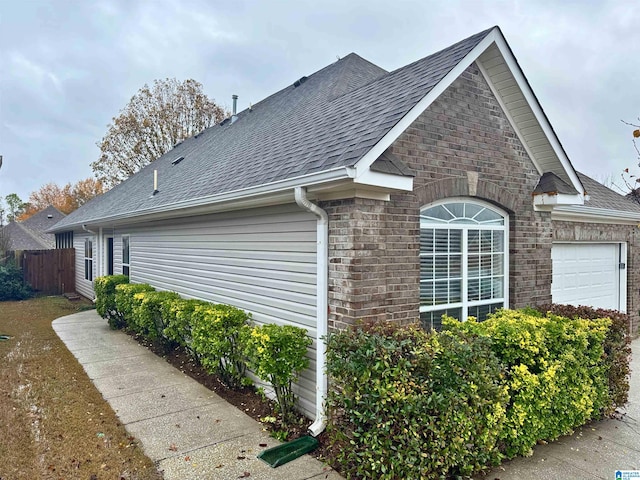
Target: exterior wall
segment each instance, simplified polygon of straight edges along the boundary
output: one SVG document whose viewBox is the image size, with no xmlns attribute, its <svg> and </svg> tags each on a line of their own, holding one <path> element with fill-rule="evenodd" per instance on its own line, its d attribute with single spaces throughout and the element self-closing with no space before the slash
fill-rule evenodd
<svg viewBox="0 0 640 480">
<path fill-rule="evenodd" d="M 509 231 L 510 308 L 550 302 L 552 225 L 549 213 L 534 212 L 531 194 L 539 179 L 538 173 L 482 75 L 474 63 L 393 143 L 390 151 L 416 172 L 413 192 L 392 195 L 390 202 L 355 199 L 328 202 L 322 205 L 330 213 L 330 327 L 340 328 L 357 320 L 373 320 L 410 321 L 419 318 L 419 209 L 437 200 L 453 197 L 473 197 L 489 201 L 509 212 Z"/>
<path fill-rule="evenodd" d="M 114 231 L 114 273 L 122 273 L 122 235 L 130 235 L 130 278 L 133 283 L 148 283 L 160 290 L 174 291 L 186 298 L 197 298 L 218 303 L 231 304 L 252 313 L 253 320 L 257 323 L 293 324 L 307 329 L 313 339 L 316 335 L 316 234 L 317 222 L 315 217 L 293 205 L 282 206 L 179 219 L 126 228 L 119 228 Z M 310 367 L 301 376 L 298 384 L 301 408 L 310 415 L 315 414 L 315 343 L 309 351 Z"/>
<path fill-rule="evenodd" d="M 97 251 L 96 236 L 86 233 L 77 233 L 74 235 L 73 246 L 75 248 L 76 268 L 76 291 L 83 296 L 90 299 L 94 299 L 95 296 L 92 281 L 85 280 L 85 266 L 84 262 L 85 246 L 85 239 L 89 238 L 93 239 L 93 278 L 95 278 L 97 270 Z"/>
<path fill-rule="evenodd" d="M 609 242 L 627 243 L 627 312 L 631 318 L 631 332 L 634 337 L 638 335 L 640 324 L 640 292 L 637 287 L 640 283 L 640 232 L 636 225 L 618 225 L 595 223 L 561 221 L 553 220 L 553 240 L 558 241 Z"/>
</svg>

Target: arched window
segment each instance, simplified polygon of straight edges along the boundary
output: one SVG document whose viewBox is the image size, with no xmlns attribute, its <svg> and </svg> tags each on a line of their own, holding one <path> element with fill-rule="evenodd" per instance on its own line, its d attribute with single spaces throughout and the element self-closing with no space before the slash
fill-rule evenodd
<svg viewBox="0 0 640 480">
<path fill-rule="evenodd" d="M 508 216 L 487 203 L 462 199 L 436 203 L 422 208 L 420 218 L 420 317 L 425 328 L 440 329 L 441 317 L 445 313 L 462 321 L 471 315 L 482 321 L 490 313 L 508 304 Z"/>
</svg>

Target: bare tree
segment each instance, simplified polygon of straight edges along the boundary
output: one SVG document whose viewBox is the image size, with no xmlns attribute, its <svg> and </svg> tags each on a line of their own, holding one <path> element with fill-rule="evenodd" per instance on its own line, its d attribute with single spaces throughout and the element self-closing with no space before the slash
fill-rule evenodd
<svg viewBox="0 0 640 480">
<path fill-rule="evenodd" d="M 229 113 L 206 96 L 200 83 L 191 79 L 180 82 L 175 79 L 155 80 L 152 89 L 147 84 L 134 95 L 117 117 L 113 118 L 106 134 L 98 144 L 101 151 L 101 157 L 91 164 L 94 174 L 108 189 L 124 180 L 171 149 L 177 143 L 223 120 Z"/>
<path fill-rule="evenodd" d="M 629 168 L 625 168 L 620 176 L 628 190 L 629 191 L 625 195 L 640 204 L 640 177 L 631 173 Z M 638 167 L 640 167 L 640 150 L 636 140 L 640 138 L 640 125 L 624 121 L 622 121 L 623 123 L 634 128 L 632 133 L 633 139 L 633 145 L 637 154 Z M 637 120 L 640 121 L 640 116 Z"/>
</svg>

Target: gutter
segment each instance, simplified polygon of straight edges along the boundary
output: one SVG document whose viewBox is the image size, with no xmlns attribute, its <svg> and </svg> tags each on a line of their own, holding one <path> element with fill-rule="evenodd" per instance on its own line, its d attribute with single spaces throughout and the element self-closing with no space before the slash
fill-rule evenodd
<svg viewBox="0 0 640 480">
<path fill-rule="evenodd" d="M 317 219 L 317 310 L 316 345 L 316 417 L 309 429 L 310 434 L 315 437 L 324 431 L 326 424 L 326 420 L 324 408 L 328 389 L 327 378 L 324 371 L 326 362 L 326 347 L 324 339 L 327 333 L 328 315 L 328 217 L 327 212 L 308 200 L 305 187 L 296 186 L 294 192 L 295 200 L 298 205 L 305 210 L 316 215 Z"/>
</svg>

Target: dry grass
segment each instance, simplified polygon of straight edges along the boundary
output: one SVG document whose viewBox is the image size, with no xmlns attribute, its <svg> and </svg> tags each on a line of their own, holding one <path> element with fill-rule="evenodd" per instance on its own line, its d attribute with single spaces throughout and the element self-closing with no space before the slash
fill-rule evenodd
<svg viewBox="0 0 640 480">
<path fill-rule="evenodd" d="M 128 435 L 111 408 L 92 384 L 82 368 L 53 331 L 50 323 L 56 318 L 76 312 L 87 304 L 72 303 L 61 297 L 45 297 L 25 301 L 0 303 L 0 334 L 9 334 L 12 338 L 7 341 L 0 341 L 0 480 L 41 479 L 76 479 L 157 480 L 162 478 L 155 466 L 144 454 L 133 438 Z"/>
</svg>

